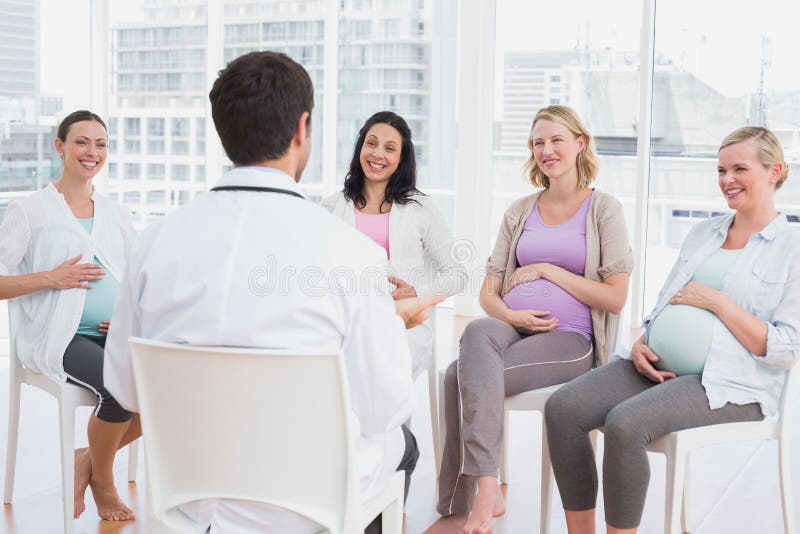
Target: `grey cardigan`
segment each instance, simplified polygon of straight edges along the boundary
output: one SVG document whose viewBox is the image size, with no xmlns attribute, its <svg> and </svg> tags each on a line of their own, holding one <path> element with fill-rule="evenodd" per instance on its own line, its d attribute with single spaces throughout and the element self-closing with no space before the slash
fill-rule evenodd
<svg viewBox="0 0 800 534">
<path fill-rule="evenodd" d="M 630 246 L 621 203 L 610 195 L 594 189 L 590 203 L 587 218 L 585 278 L 601 282 L 613 274 L 624 273 L 631 273 L 633 269 L 633 254 Z M 506 211 L 491 255 L 486 265 L 486 273 L 500 278 L 504 288 L 507 275 L 509 277 L 518 266 L 516 250 L 525 222 L 531 213 L 534 205 L 542 190 L 514 202 Z M 597 366 L 607 363 L 609 355 L 615 346 L 619 322 L 619 315 L 593 308 L 591 311 L 595 360 Z"/>
</svg>

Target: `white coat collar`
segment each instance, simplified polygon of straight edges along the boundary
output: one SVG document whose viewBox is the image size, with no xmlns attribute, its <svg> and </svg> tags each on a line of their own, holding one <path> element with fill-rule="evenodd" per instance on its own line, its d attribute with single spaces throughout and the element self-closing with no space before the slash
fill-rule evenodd
<svg viewBox="0 0 800 534">
<path fill-rule="evenodd" d="M 243 186 L 248 187 L 265 187 L 281 189 L 294 192 L 306 198 L 303 190 L 296 181 L 283 171 L 272 167 L 250 166 L 245 166 L 241 167 L 236 167 L 227 173 L 216 183 L 214 187 Z"/>
</svg>

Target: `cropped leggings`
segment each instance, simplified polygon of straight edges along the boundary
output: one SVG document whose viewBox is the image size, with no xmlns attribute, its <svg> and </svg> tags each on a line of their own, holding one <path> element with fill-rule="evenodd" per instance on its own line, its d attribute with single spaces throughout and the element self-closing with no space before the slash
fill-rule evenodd
<svg viewBox="0 0 800 534">
<path fill-rule="evenodd" d="M 588 371 L 593 365 L 592 341 L 577 333 L 556 331 L 530 335 L 521 334 L 504 321 L 489 317 L 473 320 L 466 328 L 461 338 L 459 359 L 447 369 L 444 388 L 446 433 L 439 483 L 438 512 L 442 515 L 469 513 L 475 493 L 475 484 L 478 476 L 497 476 L 503 437 L 504 398 L 510 395 L 566 382 Z"/>
<path fill-rule="evenodd" d="M 552 464 L 564 508 L 567 512 L 595 509 L 598 483 L 594 454 L 588 432 L 603 426 L 605 439 L 603 466 L 603 489 L 606 523 L 620 529 L 636 528 L 640 524 L 650 475 L 646 448 L 654 439 L 674 431 L 723 423 L 761 420 L 763 416 L 757 403 L 742 405 L 727 404 L 719 409 L 711 410 L 699 375 L 685 375 L 657 384 L 638 373 L 630 360 L 619 360 L 591 371 L 558 389 L 546 402 L 545 421 Z"/>
<path fill-rule="evenodd" d="M 68 377 L 68 382 L 81 386 L 91 391 L 98 396 L 99 401 L 95 413 L 98 418 L 106 422 L 115 423 L 125 422 L 131 419 L 132 413 L 122 408 L 106 389 L 103 380 L 104 348 L 106 337 L 87 336 L 76 334 L 66 349 L 63 360 L 64 370 Z"/>
</svg>

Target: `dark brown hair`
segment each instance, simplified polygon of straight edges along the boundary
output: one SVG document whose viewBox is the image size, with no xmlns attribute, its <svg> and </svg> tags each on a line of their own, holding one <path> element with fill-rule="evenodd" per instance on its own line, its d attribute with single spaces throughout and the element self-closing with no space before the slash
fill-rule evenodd
<svg viewBox="0 0 800 534">
<path fill-rule="evenodd" d="M 106 132 L 107 130 L 106 125 L 99 115 L 87 110 L 77 110 L 66 116 L 60 123 L 57 130 L 57 137 L 63 142 L 65 142 L 70 128 L 75 122 L 90 121 L 95 121 L 101 124 Z"/>
<path fill-rule="evenodd" d="M 209 94 L 213 120 L 225 152 L 235 165 L 247 165 L 280 158 L 286 153 L 296 129 L 298 120 L 304 111 L 309 113 L 309 122 L 314 103 L 313 85 L 309 76 L 304 68 L 284 54 L 268 51 L 248 53 L 237 58 L 221 71 Z"/>
<path fill-rule="evenodd" d="M 364 172 L 360 161 L 360 153 L 370 128 L 376 124 L 385 124 L 397 130 L 401 137 L 402 142 L 400 160 L 397 168 L 390 178 L 385 191 L 385 195 L 381 203 L 381 207 L 386 203 L 406 204 L 416 200 L 412 197 L 417 194 L 422 194 L 416 187 L 416 164 L 415 153 L 411 131 L 406 121 L 400 116 L 390 111 L 382 111 L 374 114 L 367 120 L 360 130 L 355 145 L 349 169 L 344 182 L 343 190 L 344 196 L 360 209 L 366 205 L 366 200 L 363 193 L 365 178 Z"/>
</svg>

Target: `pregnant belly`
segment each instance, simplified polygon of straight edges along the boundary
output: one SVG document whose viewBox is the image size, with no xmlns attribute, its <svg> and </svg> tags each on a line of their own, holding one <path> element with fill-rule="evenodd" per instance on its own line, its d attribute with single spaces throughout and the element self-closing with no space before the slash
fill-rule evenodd
<svg viewBox="0 0 800 534">
<path fill-rule="evenodd" d="M 90 283 L 92 288 L 86 292 L 85 302 L 80 321 L 79 329 L 83 331 L 90 330 L 95 334 L 100 334 L 96 327 L 100 322 L 111 319 L 111 315 L 113 311 L 119 290 L 119 284 L 111 275 L 107 274 L 103 279 Z"/>
<path fill-rule="evenodd" d="M 701 374 L 710 349 L 713 326 L 715 319 L 714 314 L 706 310 L 686 305 L 668 305 L 648 326 L 647 344 L 661 359 L 655 364 L 658 369 L 673 372 L 677 375 L 692 374 Z"/>
<path fill-rule="evenodd" d="M 559 325 L 555 330 L 579 332 L 590 338 L 592 334 L 591 325 L 591 309 L 559 286 L 547 280 L 538 279 L 515 287 L 502 298 L 511 310 L 539 310 L 551 312 L 544 319 L 555 317 L 559 320 Z"/>
</svg>

